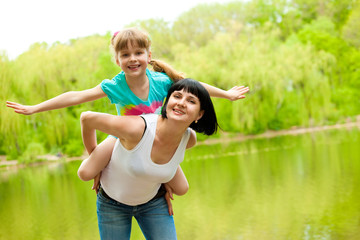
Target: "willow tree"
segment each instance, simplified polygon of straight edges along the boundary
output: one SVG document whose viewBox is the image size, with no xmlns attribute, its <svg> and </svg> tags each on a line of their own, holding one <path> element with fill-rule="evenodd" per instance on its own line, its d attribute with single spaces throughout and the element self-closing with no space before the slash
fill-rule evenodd
<svg viewBox="0 0 360 240">
<path fill-rule="evenodd" d="M 109 45 L 108 39 L 100 36 L 93 36 L 86 38 L 72 40 L 64 44 L 60 43 L 56 43 L 50 46 L 44 43 L 35 44 L 26 52 L 18 57 L 13 63 L 12 88 L 12 94 L 7 96 L 7 100 L 15 101 L 27 105 L 31 105 L 36 104 L 56 96 L 64 92 L 74 90 L 82 90 L 94 87 L 104 79 L 96 79 L 96 73 L 99 68 L 99 59 L 102 54 L 109 51 L 108 45 Z M 76 144 L 80 150 L 82 147 L 80 135 L 79 116 L 81 111 L 88 110 L 92 110 L 103 111 L 104 101 L 97 101 L 95 102 L 73 107 L 36 114 L 29 116 L 18 115 L 7 109 L 6 113 L 13 121 L 8 126 L 11 133 L 18 138 L 15 143 L 10 143 L 16 146 L 18 155 L 25 151 L 30 142 L 43 144 L 48 151 L 55 152 L 59 151 L 63 153 L 66 148 L 70 149 L 74 142 L 72 139 L 77 139 Z"/>
<path fill-rule="evenodd" d="M 233 103 L 230 109 L 225 107 L 226 101 L 215 100 L 219 118 L 225 130 L 230 131 L 239 131 L 247 133 L 255 133 L 264 131 L 268 129 L 277 129 L 288 128 L 295 125 L 302 126 L 308 126 L 314 124 L 323 124 L 332 113 L 330 85 L 327 73 L 334 63 L 334 58 L 329 54 L 317 52 L 315 48 L 310 45 L 304 45 L 295 37 L 283 44 L 280 38 L 280 30 L 270 24 L 256 32 L 251 28 L 244 28 L 241 34 L 217 34 L 214 40 L 210 41 L 207 45 L 194 52 L 184 44 L 174 47 L 174 51 L 181 52 L 176 60 L 180 67 L 196 79 L 225 88 L 229 88 L 235 85 L 248 85 L 251 90 L 246 100 Z"/>
<path fill-rule="evenodd" d="M 342 29 L 342 35 L 345 40 L 360 50 L 360 3 L 358 0 L 358 4 L 353 9 L 347 21 L 344 25 Z"/>
</svg>

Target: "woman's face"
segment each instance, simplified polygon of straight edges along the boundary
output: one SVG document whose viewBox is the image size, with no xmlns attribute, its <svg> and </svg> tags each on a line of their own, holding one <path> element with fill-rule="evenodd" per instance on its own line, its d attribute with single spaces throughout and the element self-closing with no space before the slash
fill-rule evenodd
<svg viewBox="0 0 360 240">
<path fill-rule="evenodd" d="M 183 90 L 178 90 L 180 91 L 175 91 L 171 94 L 167 104 L 166 110 L 167 114 L 167 118 L 188 123 L 189 125 L 193 122 L 200 119 L 203 115 L 204 111 L 200 109 L 200 102 L 197 96 Z"/>
</svg>

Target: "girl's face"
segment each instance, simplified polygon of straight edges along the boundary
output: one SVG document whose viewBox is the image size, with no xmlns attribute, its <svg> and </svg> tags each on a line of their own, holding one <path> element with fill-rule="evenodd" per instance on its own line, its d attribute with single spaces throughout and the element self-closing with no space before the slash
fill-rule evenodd
<svg viewBox="0 0 360 240">
<path fill-rule="evenodd" d="M 200 119 L 203 115 L 204 111 L 200 109 L 200 102 L 197 96 L 183 90 L 175 91 L 171 94 L 166 107 L 167 118 L 186 122 L 190 125 L 193 122 Z"/>
<path fill-rule="evenodd" d="M 131 77 L 140 77 L 144 76 L 145 73 L 146 75 L 146 69 L 151 59 L 151 52 L 148 52 L 145 48 L 141 48 L 136 45 L 129 42 L 128 44 L 128 48 L 126 49 L 121 50 L 117 55 L 116 62 L 121 68 L 125 73 L 126 76 Z"/>
</svg>

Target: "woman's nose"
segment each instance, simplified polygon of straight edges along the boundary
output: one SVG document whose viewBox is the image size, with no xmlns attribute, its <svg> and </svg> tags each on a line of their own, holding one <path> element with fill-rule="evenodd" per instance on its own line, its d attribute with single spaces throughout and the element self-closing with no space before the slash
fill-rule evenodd
<svg viewBox="0 0 360 240">
<path fill-rule="evenodd" d="M 185 106 L 185 100 L 183 98 L 178 101 L 178 105 Z"/>
</svg>

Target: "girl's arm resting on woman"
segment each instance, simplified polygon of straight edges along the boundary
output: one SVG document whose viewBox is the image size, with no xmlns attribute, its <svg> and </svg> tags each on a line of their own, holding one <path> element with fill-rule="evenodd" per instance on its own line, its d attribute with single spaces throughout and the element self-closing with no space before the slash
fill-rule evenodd
<svg viewBox="0 0 360 240">
<path fill-rule="evenodd" d="M 209 93 L 211 97 L 215 97 L 229 99 L 227 100 L 233 101 L 245 98 L 245 95 L 243 95 L 249 91 L 249 89 L 248 87 L 240 86 L 236 86 L 226 91 L 210 85 L 202 82 L 200 82 L 206 89 Z"/>
<path fill-rule="evenodd" d="M 105 97 L 106 95 L 101 88 L 99 84 L 98 86 L 94 87 L 94 88 L 81 91 L 72 91 L 61 94 L 51 99 L 45 101 L 36 105 L 23 105 L 18 103 L 7 101 L 6 103 L 7 107 L 13 108 L 15 112 L 20 114 L 29 115 L 36 113 L 67 107 L 80 104 L 86 102 L 93 101 L 100 98 Z"/>
</svg>

